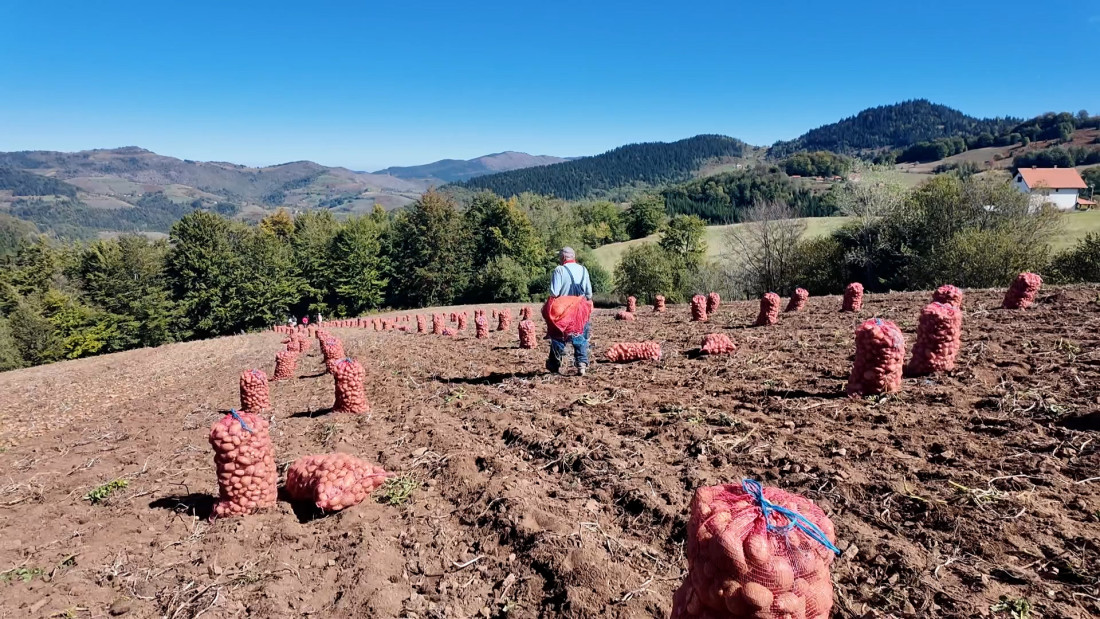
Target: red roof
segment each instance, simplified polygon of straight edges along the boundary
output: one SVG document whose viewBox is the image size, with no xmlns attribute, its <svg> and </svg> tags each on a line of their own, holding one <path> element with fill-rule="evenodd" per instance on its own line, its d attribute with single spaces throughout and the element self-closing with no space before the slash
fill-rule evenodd
<svg viewBox="0 0 1100 619">
<path fill-rule="evenodd" d="M 1055 189 L 1084 189 L 1088 187 L 1076 169 L 1072 168 L 1020 168 L 1019 173 L 1023 180 L 1030 189 L 1042 188 Z"/>
<path fill-rule="evenodd" d="M 1077 204 L 1082 205 L 1094 206 L 1098 203 L 1096 201 L 1085 199 L 1078 196 Z"/>
</svg>

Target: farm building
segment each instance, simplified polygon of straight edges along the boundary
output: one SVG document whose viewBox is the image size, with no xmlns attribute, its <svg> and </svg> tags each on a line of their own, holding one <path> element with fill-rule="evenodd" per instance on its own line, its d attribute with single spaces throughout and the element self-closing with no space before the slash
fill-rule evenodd
<svg viewBox="0 0 1100 619">
<path fill-rule="evenodd" d="M 1094 201 L 1088 200 L 1080 196 L 1080 190 L 1088 188 L 1078 171 L 1073 168 L 1033 168 L 1021 168 L 1014 179 L 1015 186 L 1021 191 L 1030 195 L 1032 209 L 1048 203 L 1061 210 L 1072 210 L 1078 208 L 1088 208 L 1095 205 Z"/>
</svg>

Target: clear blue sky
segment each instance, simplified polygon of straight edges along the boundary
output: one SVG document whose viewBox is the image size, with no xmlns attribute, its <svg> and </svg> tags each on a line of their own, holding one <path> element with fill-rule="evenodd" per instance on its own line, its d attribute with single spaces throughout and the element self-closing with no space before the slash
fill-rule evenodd
<svg viewBox="0 0 1100 619">
<path fill-rule="evenodd" d="M 468 158 L 505 149 L 557 155 L 592 155 L 628 142 L 678 139 L 700 133 L 721 133 L 768 145 L 874 105 L 924 97 L 976 115 L 1028 116 L 1052 110 L 1100 112 L 1100 81 L 1095 78 L 1100 42 L 1100 4 L 1097 0 L 902 2 L 587 1 L 511 2 L 324 1 L 210 2 L 0 0 L 0 150 L 65 150 L 136 145 L 172 156 L 258 165 L 303 159 L 360 169 L 423 163 L 442 158 Z"/>
</svg>

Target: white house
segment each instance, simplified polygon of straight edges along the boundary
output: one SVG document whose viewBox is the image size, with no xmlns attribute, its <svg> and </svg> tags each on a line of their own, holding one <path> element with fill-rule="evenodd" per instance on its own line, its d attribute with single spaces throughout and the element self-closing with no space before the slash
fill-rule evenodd
<svg viewBox="0 0 1100 619">
<path fill-rule="evenodd" d="M 1036 209 L 1041 205 L 1048 203 L 1061 210 L 1072 210 L 1078 208 L 1089 208 L 1097 204 L 1080 196 L 1080 190 L 1086 189 L 1087 185 L 1077 170 L 1073 168 L 1033 168 L 1021 168 L 1014 179 L 1014 183 L 1019 190 L 1030 195 L 1031 208 Z"/>
</svg>

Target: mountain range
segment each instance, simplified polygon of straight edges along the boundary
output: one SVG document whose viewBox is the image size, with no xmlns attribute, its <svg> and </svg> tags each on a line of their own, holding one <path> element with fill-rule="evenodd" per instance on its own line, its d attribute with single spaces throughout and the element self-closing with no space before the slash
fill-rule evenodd
<svg viewBox="0 0 1100 619">
<path fill-rule="evenodd" d="M 952 108 L 921 99 L 867 109 L 853 116 L 811 130 L 793 140 L 777 142 L 769 148 L 753 147 L 735 138 L 719 135 L 700 135 L 673 142 L 628 144 L 591 157 L 565 158 L 506 151 L 466 160 L 446 159 L 419 166 L 390 167 L 371 173 L 301 161 L 263 167 L 173 158 L 135 147 L 74 152 L 32 151 L 0 153 L 0 213 L 34 223 L 41 230 L 82 238 L 117 231 L 166 232 L 177 218 L 194 209 L 205 208 L 248 221 L 256 221 L 277 207 L 293 210 L 326 209 L 345 215 L 371 212 L 378 205 L 390 211 L 415 201 L 428 187 L 447 185 L 457 191 L 491 190 L 503 196 L 532 192 L 568 199 L 601 198 L 628 199 L 632 192 L 750 167 L 763 160 L 777 161 L 797 152 L 822 151 L 894 161 L 930 161 L 988 145 L 1031 150 L 1064 142 L 1076 130 L 1083 148 L 1096 149 L 1100 139 L 1078 129 L 1100 130 L 1100 117 L 1050 113 L 1030 120 L 972 117 Z"/>
</svg>

